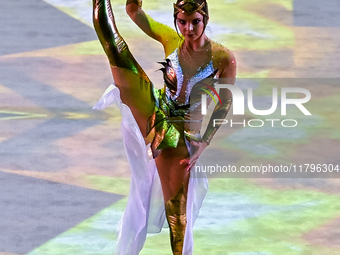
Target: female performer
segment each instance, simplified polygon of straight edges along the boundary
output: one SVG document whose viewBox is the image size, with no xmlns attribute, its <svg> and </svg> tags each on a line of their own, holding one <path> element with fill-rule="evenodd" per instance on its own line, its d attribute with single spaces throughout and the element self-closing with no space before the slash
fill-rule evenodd
<svg viewBox="0 0 340 255">
<path fill-rule="evenodd" d="M 170 230 L 170 237 L 173 254 L 191 255 L 193 251 L 192 227 L 207 189 L 207 182 L 205 177 L 191 170 L 219 127 L 213 123 L 213 119 L 224 119 L 231 105 L 231 92 L 222 88 L 219 93 L 220 99 L 215 108 L 203 137 L 201 137 L 200 132 L 203 117 L 201 113 L 201 94 L 206 92 L 214 94 L 214 78 L 224 79 L 223 84 L 234 84 L 236 73 L 236 61 L 231 51 L 209 39 L 204 33 L 209 18 L 206 0 L 178 0 L 174 7 L 174 20 L 176 31 L 179 27 L 180 34 L 169 27 L 155 21 L 143 11 L 141 0 L 127 0 L 126 10 L 131 19 L 148 35 L 163 44 L 166 60 L 163 64 L 164 88 L 159 90 L 155 89 L 146 74 L 134 58 L 117 29 L 109 0 L 93 0 L 93 19 L 95 29 L 110 63 L 115 85 L 111 85 L 93 109 L 102 109 L 115 101 L 119 107 L 123 116 L 122 125 L 125 146 L 131 170 L 131 184 L 127 207 L 120 223 L 116 248 L 116 254 L 138 254 L 143 246 L 147 233 L 160 231 L 166 217 Z M 152 158 L 148 157 L 148 152 L 152 153 Z"/>
</svg>

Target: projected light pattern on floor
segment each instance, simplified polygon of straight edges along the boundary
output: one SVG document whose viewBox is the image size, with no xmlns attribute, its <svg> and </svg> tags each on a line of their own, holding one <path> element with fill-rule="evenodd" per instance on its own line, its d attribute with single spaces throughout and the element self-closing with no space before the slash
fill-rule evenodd
<svg viewBox="0 0 340 255">
<path fill-rule="evenodd" d="M 5 2 L 1 10 L 0 21 L 5 24 L 3 33 L 7 39 L 0 42 L 0 205 L 5 209 L 0 211 L 0 255 L 58 255 L 62 254 L 105 255 L 114 253 L 117 225 L 126 205 L 129 188 L 129 170 L 120 133 L 120 112 L 115 106 L 103 111 L 91 111 L 92 107 L 112 81 L 109 65 L 92 26 L 92 1 L 44 0 L 17 0 L 15 4 Z M 255 102 L 267 108 L 271 98 L 266 95 L 272 85 L 268 79 L 299 78 L 316 79 L 315 86 L 310 88 L 313 96 L 307 107 L 314 115 L 294 130 L 264 128 L 255 132 L 250 127 L 229 129 L 219 132 L 204 156 L 213 162 L 222 151 L 225 162 L 236 165 L 247 163 L 306 163 L 316 160 L 339 165 L 339 126 L 340 106 L 339 71 L 340 31 L 338 15 L 340 8 L 335 0 L 325 3 L 314 0 L 228 0 L 224 1 L 208 0 L 210 14 L 207 35 L 234 51 L 237 58 L 239 79 L 252 79 Z M 339 179 L 315 179 L 282 178 L 254 179 L 210 178 L 209 191 L 194 227 L 195 255 L 315 255 L 338 254 L 340 221 Z M 125 12 L 125 0 L 111 1 L 119 29 L 136 58 L 157 87 L 163 87 L 158 61 L 165 59 L 161 45 L 149 38 L 133 23 Z M 165 255 L 170 253 L 169 229 L 164 229 L 161 233 L 149 235 L 141 255 Z M 143 9 L 157 20 L 173 27 L 172 2 L 143 0 Z M 292 116 L 299 118 L 300 111 L 291 109 Z M 9 22 L 15 16 L 18 23 Z M 247 112 L 246 118 L 254 117 Z"/>
</svg>

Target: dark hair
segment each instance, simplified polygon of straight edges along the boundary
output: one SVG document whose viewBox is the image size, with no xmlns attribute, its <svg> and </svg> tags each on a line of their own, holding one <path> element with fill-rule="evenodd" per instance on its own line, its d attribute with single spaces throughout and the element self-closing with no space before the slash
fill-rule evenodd
<svg viewBox="0 0 340 255">
<path fill-rule="evenodd" d="M 204 3 L 204 8 L 203 6 L 202 10 L 205 14 L 204 16 L 203 14 L 203 19 L 204 29 L 202 34 L 203 34 L 206 28 L 208 21 L 209 16 L 208 5 L 206 1 L 207 0 L 192 0 L 192 2 L 195 2 L 200 5 L 203 3 Z M 174 9 L 174 22 L 175 28 L 179 37 L 181 37 L 178 32 L 177 24 L 176 21 L 178 13 Z M 176 6 L 180 7 L 184 5 L 179 4 L 184 1 L 182 0 L 177 0 L 176 5 Z"/>
</svg>

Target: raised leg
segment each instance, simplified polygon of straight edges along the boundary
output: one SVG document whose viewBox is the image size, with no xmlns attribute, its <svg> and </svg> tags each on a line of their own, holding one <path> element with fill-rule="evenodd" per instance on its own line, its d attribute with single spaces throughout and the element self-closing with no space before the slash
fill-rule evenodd
<svg viewBox="0 0 340 255">
<path fill-rule="evenodd" d="M 114 17 L 111 6 L 110 0 L 93 0 L 93 23 L 99 39 L 106 54 L 109 60 L 115 84 L 120 89 L 122 102 L 129 106 L 137 122 L 144 137 L 146 136 L 147 119 L 154 112 L 154 100 L 152 92 L 152 85 L 149 79 L 143 70 L 134 58 L 129 49 L 126 43 L 119 33 L 115 23 Z"/>
</svg>

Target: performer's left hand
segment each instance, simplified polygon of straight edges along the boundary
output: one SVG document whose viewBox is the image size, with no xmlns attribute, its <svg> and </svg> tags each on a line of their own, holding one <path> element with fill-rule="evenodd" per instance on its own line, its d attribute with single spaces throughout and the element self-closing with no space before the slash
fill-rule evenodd
<svg viewBox="0 0 340 255">
<path fill-rule="evenodd" d="M 208 145 L 206 141 L 205 140 L 197 141 L 192 140 L 191 142 L 190 140 L 190 148 L 193 152 L 190 157 L 184 159 L 180 161 L 180 164 L 187 164 L 187 166 L 185 169 L 186 171 L 190 171 L 195 165 L 196 163 L 203 151 Z"/>
</svg>

